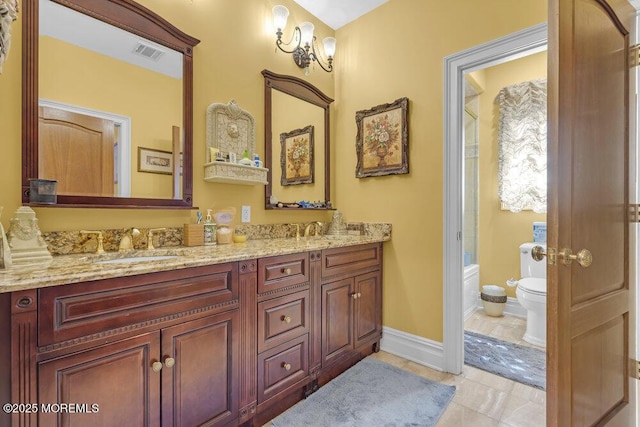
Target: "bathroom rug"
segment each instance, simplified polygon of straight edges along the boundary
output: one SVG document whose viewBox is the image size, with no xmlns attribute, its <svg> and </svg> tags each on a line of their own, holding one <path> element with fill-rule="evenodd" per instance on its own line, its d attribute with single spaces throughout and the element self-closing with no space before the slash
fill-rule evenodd
<svg viewBox="0 0 640 427">
<path fill-rule="evenodd" d="M 464 331 L 464 347 L 465 351 L 464 360 L 465 364 L 545 391 L 546 385 L 546 356 L 545 352 L 537 349 L 504 341 L 476 333 Z"/>
<path fill-rule="evenodd" d="M 301 426 L 324 427 L 401 426 L 434 426 L 455 394 L 455 387 L 431 381 L 378 360 L 369 357 L 364 359 L 322 387 L 306 399 L 298 403 L 271 421 L 272 427 L 297 427 Z"/>
</svg>

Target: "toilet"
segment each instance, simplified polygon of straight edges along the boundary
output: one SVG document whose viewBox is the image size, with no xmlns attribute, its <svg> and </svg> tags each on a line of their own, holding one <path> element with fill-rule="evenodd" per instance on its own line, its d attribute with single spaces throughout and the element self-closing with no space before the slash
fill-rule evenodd
<svg viewBox="0 0 640 427">
<path fill-rule="evenodd" d="M 546 243 L 525 243 L 520 246 L 521 279 L 517 281 L 512 279 L 507 281 L 508 286 L 517 286 L 516 295 L 518 302 L 527 310 L 526 331 L 522 340 L 541 347 L 546 347 L 546 314 L 547 302 L 546 269 L 546 259 L 539 261 L 534 260 L 531 255 L 532 249 L 536 246 L 541 246 L 546 250 Z"/>
</svg>

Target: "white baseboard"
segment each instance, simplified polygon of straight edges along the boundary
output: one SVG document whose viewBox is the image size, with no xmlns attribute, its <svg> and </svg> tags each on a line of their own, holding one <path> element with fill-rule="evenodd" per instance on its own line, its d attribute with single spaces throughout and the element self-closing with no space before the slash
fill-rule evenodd
<svg viewBox="0 0 640 427">
<path fill-rule="evenodd" d="M 383 326 L 381 344 L 381 350 L 404 358 L 436 370 L 444 371 L 444 352 L 443 343 L 435 341 L 388 327 Z M 515 298 L 508 297 L 505 307 L 504 313 L 519 317 L 526 318 L 526 311 Z M 482 309 L 483 306 L 478 294 L 478 305 L 474 309 Z M 470 315 L 475 310 L 471 310 Z"/>
<path fill-rule="evenodd" d="M 381 350 L 404 358 L 436 370 L 444 371 L 443 354 L 443 344 L 435 341 L 383 326 L 383 336 L 381 342 Z"/>
</svg>

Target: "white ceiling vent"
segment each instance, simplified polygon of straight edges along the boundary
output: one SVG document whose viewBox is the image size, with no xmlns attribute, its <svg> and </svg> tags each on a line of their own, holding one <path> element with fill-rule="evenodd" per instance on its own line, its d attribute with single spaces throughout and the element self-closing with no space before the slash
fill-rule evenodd
<svg viewBox="0 0 640 427">
<path fill-rule="evenodd" d="M 164 51 L 157 48 L 148 44 L 138 41 L 132 52 L 136 54 L 151 60 L 158 61 L 160 57 L 164 54 Z"/>
</svg>

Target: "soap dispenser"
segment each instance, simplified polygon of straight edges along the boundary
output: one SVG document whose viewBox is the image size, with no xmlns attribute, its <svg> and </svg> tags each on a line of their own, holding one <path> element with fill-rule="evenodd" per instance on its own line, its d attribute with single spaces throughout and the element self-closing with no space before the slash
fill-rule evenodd
<svg viewBox="0 0 640 427">
<path fill-rule="evenodd" d="M 212 209 L 207 209 L 207 213 L 206 218 L 204 222 L 204 245 L 216 245 L 216 224 L 212 221 L 212 217 L 211 215 Z"/>
</svg>

